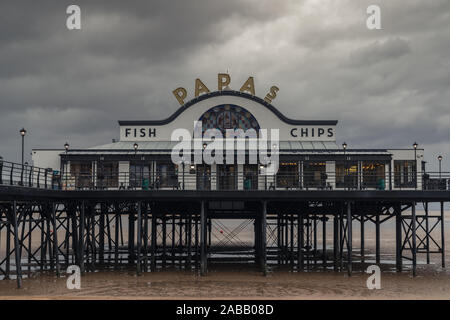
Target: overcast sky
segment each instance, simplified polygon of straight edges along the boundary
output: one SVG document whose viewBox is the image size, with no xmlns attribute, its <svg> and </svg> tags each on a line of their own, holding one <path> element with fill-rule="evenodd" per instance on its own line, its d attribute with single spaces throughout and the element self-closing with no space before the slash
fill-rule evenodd
<svg viewBox="0 0 450 320">
<path fill-rule="evenodd" d="M 194 79 L 198 77 L 212 90 L 217 89 L 217 73 L 228 71 L 231 76 L 231 88 L 237 91 L 249 75 L 255 77 L 256 95 L 263 97 L 272 84 L 281 88 L 273 104 L 286 116 L 297 119 L 339 120 L 337 134 L 339 145 L 345 140 L 351 148 L 409 148 L 415 140 L 425 149 L 429 170 L 437 167 L 437 154 L 443 154 L 443 168 L 450 171 L 450 0 L 338 0 L 269 0 L 96 1 L 64 0 L 46 1 L 0 1 L 0 155 L 11 161 L 20 161 L 20 127 L 28 129 L 26 140 L 27 160 L 32 148 L 61 148 L 67 140 L 74 149 L 108 143 L 119 135 L 117 120 L 156 119 L 166 118 L 180 106 L 171 93 L 178 85 L 187 88 L 189 97 L 193 97 Z M 69 4 L 78 4 L 81 8 L 82 30 L 69 31 L 66 27 L 66 9 Z M 382 30 L 368 30 L 366 26 L 366 9 L 371 4 L 378 4 L 382 11 Z"/>
</svg>

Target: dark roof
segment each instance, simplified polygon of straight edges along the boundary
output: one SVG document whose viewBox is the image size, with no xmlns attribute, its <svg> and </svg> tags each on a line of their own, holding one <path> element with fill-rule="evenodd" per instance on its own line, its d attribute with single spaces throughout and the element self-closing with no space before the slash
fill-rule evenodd
<svg viewBox="0 0 450 320">
<path fill-rule="evenodd" d="M 163 125 L 167 124 L 171 122 L 176 118 L 183 112 L 191 106 L 199 102 L 212 97 L 221 96 L 237 96 L 249 99 L 254 101 L 262 105 L 274 113 L 279 119 L 288 124 L 295 125 L 336 125 L 338 121 L 336 120 L 294 120 L 286 117 L 277 109 L 271 104 L 260 98 L 247 93 L 231 90 L 224 91 L 217 91 L 205 94 L 193 99 L 186 103 L 182 106 L 174 113 L 169 117 L 163 120 L 119 120 L 119 125 Z"/>
</svg>

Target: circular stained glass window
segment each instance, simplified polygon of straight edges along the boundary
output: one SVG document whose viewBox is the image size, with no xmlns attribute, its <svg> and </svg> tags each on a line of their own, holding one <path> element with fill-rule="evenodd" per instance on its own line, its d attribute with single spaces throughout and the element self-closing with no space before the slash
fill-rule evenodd
<svg viewBox="0 0 450 320">
<path fill-rule="evenodd" d="M 249 129 L 254 129 L 258 135 L 258 133 L 260 128 L 258 123 L 254 116 L 248 111 L 244 108 L 240 107 L 236 105 L 228 104 L 213 107 L 204 113 L 199 119 L 202 123 L 202 133 L 209 129 L 217 129 L 221 131 L 223 136 L 227 138 L 226 131 L 228 129 L 241 129 L 245 131 Z"/>
</svg>

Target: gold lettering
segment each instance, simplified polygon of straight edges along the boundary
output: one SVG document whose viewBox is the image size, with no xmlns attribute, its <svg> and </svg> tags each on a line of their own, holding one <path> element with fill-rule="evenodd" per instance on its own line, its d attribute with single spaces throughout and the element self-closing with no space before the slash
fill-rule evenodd
<svg viewBox="0 0 450 320">
<path fill-rule="evenodd" d="M 195 97 L 198 97 L 200 94 L 205 93 L 209 93 L 210 91 L 206 86 L 201 80 L 197 78 L 195 81 Z"/>
<path fill-rule="evenodd" d="M 229 75 L 228 74 L 220 73 L 218 75 L 218 91 L 222 91 L 223 89 L 224 88 L 229 85 L 231 80 Z"/>
<path fill-rule="evenodd" d="M 273 99 L 275 99 L 277 95 L 276 93 L 280 90 L 279 89 L 277 86 L 272 86 L 269 91 L 269 93 L 265 96 L 264 100 L 269 103 L 271 103 Z"/>
<path fill-rule="evenodd" d="M 245 83 L 244 83 L 240 89 L 240 92 L 244 92 L 247 91 L 253 95 L 255 95 L 254 81 L 253 77 L 249 77 Z"/>
<path fill-rule="evenodd" d="M 173 93 L 176 98 L 180 104 L 180 105 L 184 105 L 184 100 L 187 96 L 187 92 L 185 88 L 180 87 L 174 90 L 173 89 Z"/>
</svg>

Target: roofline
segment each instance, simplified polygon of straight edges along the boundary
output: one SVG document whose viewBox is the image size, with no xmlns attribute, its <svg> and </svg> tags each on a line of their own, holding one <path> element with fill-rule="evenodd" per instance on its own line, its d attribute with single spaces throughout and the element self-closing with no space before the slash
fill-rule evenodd
<svg viewBox="0 0 450 320">
<path fill-rule="evenodd" d="M 72 149 L 68 150 L 66 154 L 70 154 L 73 152 L 128 152 L 132 151 L 134 153 L 142 153 L 146 151 L 159 152 L 166 151 L 170 152 L 173 149 L 140 149 L 136 151 L 132 148 L 128 149 Z M 335 152 L 344 153 L 342 149 L 285 149 L 281 148 L 278 150 L 283 151 L 320 151 Z M 346 149 L 345 153 L 355 152 L 388 152 L 393 149 Z"/>
<path fill-rule="evenodd" d="M 175 119 L 183 112 L 191 106 L 206 99 L 219 96 L 236 96 L 246 98 L 261 104 L 274 113 L 279 119 L 288 124 L 295 125 L 336 125 L 338 121 L 336 120 L 297 120 L 291 119 L 285 116 L 277 109 L 271 104 L 260 98 L 247 93 L 231 90 L 225 91 L 216 91 L 202 95 L 189 101 L 182 106 L 175 112 L 170 116 L 163 120 L 118 120 L 119 125 L 163 125 L 167 124 L 171 122 Z"/>
</svg>

